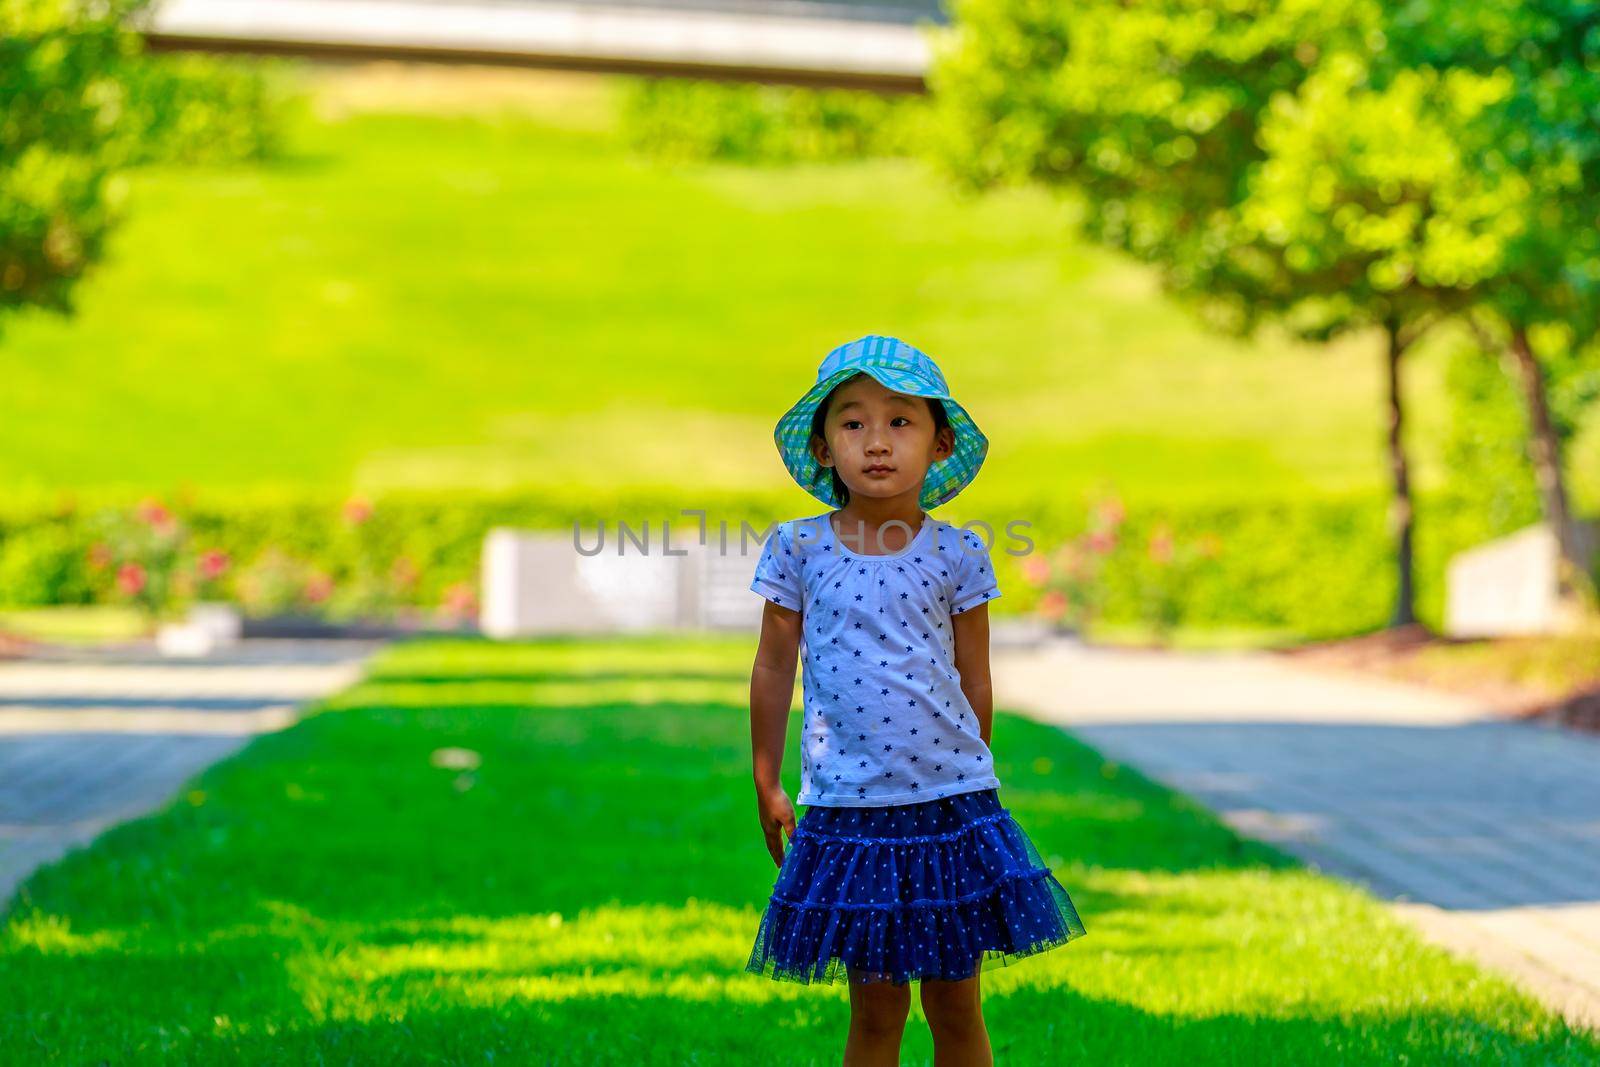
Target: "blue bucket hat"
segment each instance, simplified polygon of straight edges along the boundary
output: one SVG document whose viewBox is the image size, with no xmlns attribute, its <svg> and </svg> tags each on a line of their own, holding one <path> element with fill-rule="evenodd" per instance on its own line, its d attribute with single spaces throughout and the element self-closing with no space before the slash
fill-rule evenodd
<svg viewBox="0 0 1600 1067">
<path fill-rule="evenodd" d="M 815 411 L 834 387 L 863 371 L 889 389 L 909 395 L 937 399 L 942 403 L 956 438 L 953 454 L 930 465 L 919 501 L 922 509 L 931 509 L 952 499 L 975 478 L 988 450 L 988 441 L 968 412 L 950 397 L 946 380 L 936 363 L 920 350 L 897 338 L 870 334 L 835 348 L 821 361 L 815 384 L 779 419 L 773 436 L 786 468 L 803 489 L 832 508 L 843 506 L 834 493 L 830 469 L 818 463 L 808 448 Z"/>
</svg>

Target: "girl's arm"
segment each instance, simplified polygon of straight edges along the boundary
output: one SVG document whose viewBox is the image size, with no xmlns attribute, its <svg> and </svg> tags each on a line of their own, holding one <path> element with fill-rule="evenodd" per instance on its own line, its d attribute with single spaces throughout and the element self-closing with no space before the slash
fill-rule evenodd
<svg viewBox="0 0 1600 1067">
<path fill-rule="evenodd" d="M 750 695 L 753 774 L 761 826 L 774 862 L 781 867 L 784 849 L 780 828 L 792 838 L 795 822 L 793 804 L 781 786 L 780 776 L 795 681 L 803 613 L 765 601 L 764 606 L 760 638 L 752 672 Z"/>
<path fill-rule="evenodd" d="M 993 701 L 989 649 L 989 619 L 987 602 L 951 616 L 955 649 L 954 660 L 962 689 L 978 719 L 981 740 L 989 746 L 992 729 Z"/>
</svg>

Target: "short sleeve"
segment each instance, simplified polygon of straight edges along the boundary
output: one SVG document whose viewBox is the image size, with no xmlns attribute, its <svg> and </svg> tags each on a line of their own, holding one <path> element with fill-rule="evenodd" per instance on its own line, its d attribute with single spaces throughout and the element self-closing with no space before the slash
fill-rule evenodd
<svg viewBox="0 0 1600 1067">
<path fill-rule="evenodd" d="M 951 614 L 958 614 L 1000 596 L 1001 592 L 996 579 L 989 548 L 976 533 L 964 530 L 959 532 L 955 554 L 954 578 L 951 599 Z"/>
<path fill-rule="evenodd" d="M 762 552 L 757 562 L 750 588 L 780 606 L 801 612 L 803 603 L 799 559 L 794 552 L 789 523 L 781 523 L 765 541 Z"/>
</svg>

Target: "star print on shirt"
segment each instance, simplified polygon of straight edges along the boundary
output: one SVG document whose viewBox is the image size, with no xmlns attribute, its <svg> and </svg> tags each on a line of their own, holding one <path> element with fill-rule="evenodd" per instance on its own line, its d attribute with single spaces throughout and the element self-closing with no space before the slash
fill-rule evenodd
<svg viewBox="0 0 1600 1067">
<path fill-rule="evenodd" d="M 955 528 L 927 517 L 936 527 L 927 536 L 937 549 L 873 561 L 831 552 L 826 513 L 808 521 L 817 531 L 804 536 L 806 552 L 790 551 L 797 539 L 796 524 L 780 524 L 768 538 L 750 588 L 805 617 L 804 709 L 812 745 L 804 745 L 801 801 L 868 805 L 897 802 L 923 790 L 940 797 L 997 781 L 991 774 L 970 771 L 988 763 L 952 661 L 955 650 L 948 619 L 994 596 L 992 570 L 977 538 L 961 538 Z M 823 708 L 843 704 L 844 694 L 821 682 L 827 678 L 837 686 L 845 663 L 859 725 L 869 702 L 862 696 L 874 690 L 876 727 L 847 734 L 845 722 L 824 717 Z M 931 761 L 923 764 L 921 757 L 942 750 L 969 757 L 966 767 Z M 812 753 L 833 751 L 845 761 L 855 755 L 859 770 L 850 772 L 846 761 L 830 767 L 812 759 Z M 904 765 L 875 766 L 869 751 L 885 759 L 898 748 Z M 895 696 L 907 700 L 907 714 L 898 719 L 889 711 Z M 929 773 L 913 781 L 899 771 L 913 765 Z"/>
</svg>

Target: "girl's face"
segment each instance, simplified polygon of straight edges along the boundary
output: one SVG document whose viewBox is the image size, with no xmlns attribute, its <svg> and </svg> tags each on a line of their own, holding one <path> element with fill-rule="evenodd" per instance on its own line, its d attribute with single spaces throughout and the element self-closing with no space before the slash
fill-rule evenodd
<svg viewBox="0 0 1600 1067">
<path fill-rule="evenodd" d="M 884 498 L 907 495 L 917 499 L 930 465 L 953 454 L 955 432 L 948 426 L 935 430 L 935 419 L 926 399 L 892 391 L 867 374 L 840 386 L 832 395 L 824 424 L 825 441 L 812 440 L 812 452 L 823 467 L 834 467 L 853 496 Z"/>
</svg>

